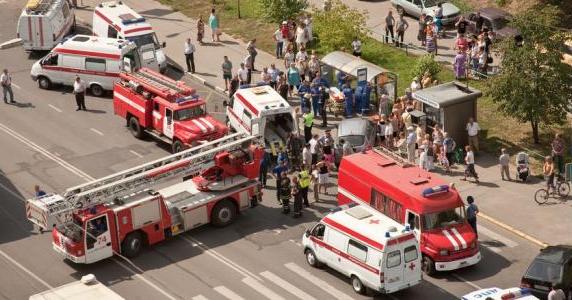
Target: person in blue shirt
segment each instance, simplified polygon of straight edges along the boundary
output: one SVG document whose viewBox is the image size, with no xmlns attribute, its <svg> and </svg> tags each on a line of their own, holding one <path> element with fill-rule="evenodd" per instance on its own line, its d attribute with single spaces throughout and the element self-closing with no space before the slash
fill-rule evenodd
<svg viewBox="0 0 572 300">
<path fill-rule="evenodd" d="M 467 199 L 467 203 L 469 204 L 466 210 L 466 214 L 468 223 L 469 223 L 477 236 L 478 238 L 477 227 L 477 216 L 479 212 L 479 210 L 476 204 L 474 204 L 474 199 L 472 196 L 468 196 Z"/>
<path fill-rule="evenodd" d="M 35 185 L 34 187 L 35 193 L 35 197 L 38 198 L 42 197 L 46 195 L 46 191 L 45 193 L 44 191 L 40 189 L 39 185 Z"/>
<path fill-rule="evenodd" d="M 364 86 L 362 99 L 361 103 L 362 107 L 362 114 L 365 114 L 369 112 L 370 102 L 371 92 L 372 88 L 370 83 L 368 81 L 367 84 Z"/>
<path fill-rule="evenodd" d="M 269 152 L 265 151 L 263 157 L 260 162 L 259 175 L 259 182 L 261 182 L 263 188 L 266 186 L 268 170 L 271 164 L 271 156 Z"/>
<path fill-rule="evenodd" d="M 320 100 L 322 94 L 319 86 L 314 83 L 312 83 L 311 88 L 312 107 L 314 115 L 314 116 L 319 117 L 320 113 L 320 108 L 319 104 Z"/>
<path fill-rule="evenodd" d="M 354 94 L 351 88 L 348 84 L 344 84 L 342 91 L 344 95 L 345 101 L 345 105 L 346 117 L 352 117 L 353 112 L 354 98 Z"/>
<path fill-rule="evenodd" d="M 298 90 L 298 94 L 300 98 L 300 104 L 303 112 L 306 107 L 306 102 L 304 98 L 304 95 L 307 94 L 311 94 L 311 89 L 310 85 L 308 81 L 304 81 L 302 85 L 301 84 Z M 310 109 L 310 107 L 307 108 Z"/>
<path fill-rule="evenodd" d="M 355 98 L 354 105 L 354 110 L 359 116 L 362 112 L 362 106 L 363 92 L 363 88 L 364 90 L 363 84 L 358 84 L 355 90 L 354 97 Z"/>
<path fill-rule="evenodd" d="M 339 71 L 336 77 L 337 81 L 337 83 L 338 89 L 342 90 L 343 89 L 343 85 L 346 83 L 347 75 L 347 74 L 341 71 Z"/>
<path fill-rule="evenodd" d="M 287 172 L 289 167 L 288 164 L 289 163 L 287 154 L 285 150 L 283 149 L 281 149 L 277 156 L 277 165 L 279 166 L 283 166 L 282 172 Z"/>
<path fill-rule="evenodd" d="M 327 79 L 321 77 L 321 73 L 318 71 L 316 74 L 316 76 L 312 82 L 312 83 L 317 85 L 319 87 L 324 87 L 328 88 L 330 87 L 329 83 Z"/>
</svg>

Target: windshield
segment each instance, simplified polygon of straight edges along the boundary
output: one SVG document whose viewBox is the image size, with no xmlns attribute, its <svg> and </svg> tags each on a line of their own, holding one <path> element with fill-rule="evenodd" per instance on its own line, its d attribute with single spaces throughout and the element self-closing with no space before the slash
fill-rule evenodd
<svg viewBox="0 0 572 300">
<path fill-rule="evenodd" d="M 540 260 L 534 260 L 528 269 L 525 277 L 538 280 L 552 282 L 560 282 L 561 280 L 562 266 Z"/>
<path fill-rule="evenodd" d="M 452 225 L 459 224 L 463 222 L 465 218 L 465 214 L 464 205 L 456 208 L 434 213 L 427 213 L 422 216 L 423 222 L 423 229 L 430 230 L 444 227 Z"/>
<path fill-rule="evenodd" d="M 196 106 L 188 108 L 177 110 L 174 113 L 174 120 L 181 121 L 189 120 L 197 117 L 204 116 L 206 113 L 206 105 L 204 104 L 202 105 Z"/>
<path fill-rule="evenodd" d="M 342 138 L 349 143 L 352 147 L 361 146 L 364 144 L 365 138 L 364 136 L 360 135 L 350 135 L 346 136 L 343 136 Z"/>
<path fill-rule="evenodd" d="M 76 216 L 73 217 L 73 222 L 70 222 L 63 224 L 57 226 L 57 230 L 66 237 L 77 243 L 81 241 L 83 236 L 83 224 L 81 220 Z"/>
<path fill-rule="evenodd" d="M 136 36 L 127 37 L 126 39 L 135 43 L 139 49 L 140 48 L 146 45 L 153 44 L 155 49 L 159 49 L 160 48 L 158 40 L 155 34 L 156 33 L 151 33 L 147 34 Z"/>
<path fill-rule="evenodd" d="M 434 0 L 425 0 L 424 3 L 426 8 L 430 7 L 437 6 L 438 1 Z"/>
</svg>

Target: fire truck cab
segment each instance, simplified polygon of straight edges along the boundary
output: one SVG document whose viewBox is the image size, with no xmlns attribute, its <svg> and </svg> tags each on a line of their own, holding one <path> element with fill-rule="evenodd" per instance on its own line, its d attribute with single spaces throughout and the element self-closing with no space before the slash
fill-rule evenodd
<svg viewBox="0 0 572 300">
<path fill-rule="evenodd" d="M 366 205 L 358 205 L 354 203 L 336 208 L 303 236 L 303 245 L 307 263 L 314 267 L 324 264 L 351 278 L 353 289 L 358 293 L 365 293 L 367 289 L 382 293 L 392 293 L 419 284 L 422 278 L 419 243 L 407 225 L 402 225 Z"/>
<path fill-rule="evenodd" d="M 114 113 L 125 119 L 130 130 L 136 138 L 143 138 L 146 133 L 157 139 L 170 144 L 174 153 L 189 147 L 195 146 L 201 142 L 217 139 L 228 133 L 228 129 L 225 125 L 214 118 L 207 113 L 205 100 L 198 95 L 195 90 L 187 86 L 182 82 L 173 80 L 149 69 L 144 68 L 135 72 L 124 72 L 120 74 L 121 80 L 114 85 Z"/>
<path fill-rule="evenodd" d="M 413 165 L 409 165 L 386 150 L 374 149 L 363 152 L 357 153 L 344 157 L 341 162 L 338 175 L 338 204 L 341 205 L 354 202 L 369 205 L 398 222 L 409 225 L 420 241 L 423 258 L 423 269 L 429 276 L 438 271 L 449 271 L 473 265 L 479 262 L 481 258 L 477 237 L 465 218 L 465 207 L 458 192 L 451 188 L 441 179 L 435 175 Z"/>
<path fill-rule="evenodd" d="M 93 34 L 102 37 L 123 39 L 131 41 L 136 44 L 140 54 L 143 67 L 146 67 L 163 73 L 167 67 L 167 60 L 162 48 L 166 46 L 160 44 L 154 31 L 150 23 L 143 17 L 128 6 L 120 1 L 118 2 L 112 1 L 98 4 L 94 9 L 93 20 Z"/>
<path fill-rule="evenodd" d="M 295 109 L 271 87 L 267 85 L 262 86 L 240 89 L 236 91 L 229 106 L 226 107 L 228 126 L 234 130 L 247 132 L 253 135 L 259 135 L 264 137 L 265 145 L 271 149 L 273 154 L 276 154 L 278 150 L 284 146 L 289 133 L 298 131 L 297 118 Z"/>
</svg>

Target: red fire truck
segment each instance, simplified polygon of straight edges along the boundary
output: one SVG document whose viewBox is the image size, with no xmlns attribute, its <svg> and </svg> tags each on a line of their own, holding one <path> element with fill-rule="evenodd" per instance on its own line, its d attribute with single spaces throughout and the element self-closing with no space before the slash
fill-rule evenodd
<svg viewBox="0 0 572 300">
<path fill-rule="evenodd" d="M 378 148 L 344 157 L 341 162 L 338 177 L 338 201 L 339 205 L 355 202 L 368 204 L 398 222 L 409 225 L 419 238 L 423 257 L 423 269 L 429 276 L 438 271 L 444 271 L 453 270 L 476 264 L 480 261 L 481 256 L 476 235 L 466 220 L 465 215 L 465 208 L 458 192 L 452 189 L 441 179 L 434 174 L 427 172 L 416 166 L 410 165 L 404 160 L 392 152 L 382 148 Z"/>
<path fill-rule="evenodd" d="M 146 68 L 142 68 L 137 71 L 120 73 L 121 81 L 114 84 L 114 108 L 115 114 L 125 118 L 129 129 L 136 138 L 142 138 L 146 133 L 157 139 L 172 145 L 172 150 L 174 154 L 188 147 L 194 146 L 202 142 L 217 139 L 228 133 L 228 129 L 223 123 L 218 121 L 207 113 L 205 101 L 197 95 L 195 90 L 187 86 L 182 82 L 176 81 L 161 74 Z"/>
<path fill-rule="evenodd" d="M 243 133 L 235 133 L 164 158 L 68 189 L 63 195 L 54 194 L 27 200 L 26 209 L 28 219 L 43 229 L 52 229 L 52 242 L 54 250 L 75 263 L 92 263 L 112 256 L 116 253 L 129 257 L 137 256 L 143 245 L 152 245 L 202 225 L 210 223 L 216 226 L 224 226 L 232 223 L 241 210 L 255 206 L 261 199 L 261 187 L 257 180 L 259 165 L 264 153 L 264 148 L 255 145 L 259 138 Z M 167 179 L 184 181 L 156 189 L 158 183 Z"/>
</svg>

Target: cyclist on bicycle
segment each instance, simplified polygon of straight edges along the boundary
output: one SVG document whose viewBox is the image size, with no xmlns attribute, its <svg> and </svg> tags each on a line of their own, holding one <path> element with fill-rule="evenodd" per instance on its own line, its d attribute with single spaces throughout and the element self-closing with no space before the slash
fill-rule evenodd
<svg viewBox="0 0 572 300">
<path fill-rule="evenodd" d="M 547 190 L 549 194 L 550 192 L 551 186 L 553 189 L 554 175 L 554 169 L 555 167 L 554 162 L 551 156 L 546 156 L 544 162 L 543 169 L 543 173 L 546 179 L 547 183 Z"/>
</svg>

